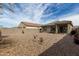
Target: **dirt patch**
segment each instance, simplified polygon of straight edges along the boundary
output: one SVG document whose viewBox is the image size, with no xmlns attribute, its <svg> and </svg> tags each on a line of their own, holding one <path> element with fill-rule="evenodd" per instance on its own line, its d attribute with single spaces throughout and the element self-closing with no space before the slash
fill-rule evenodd
<svg viewBox="0 0 79 59">
<path fill-rule="evenodd" d="M 39 33 L 39 31 L 35 30 L 29 30 L 25 29 L 24 31 L 24 35 L 22 32 L 22 29 L 14 28 L 16 29 L 2 29 L 2 34 L 4 38 L 3 37 L 3 41 L 4 42 L 0 43 L 0 55 L 11 55 L 15 56 L 20 55 L 25 56 L 23 55 L 27 56 L 25 55 L 30 56 L 34 56 L 39 55 L 49 48 L 50 47 L 59 41 L 65 36 L 67 35 L 65 34 L 57 34 L 43 33 Z M 37 37 L 34 37 L 35 36 Z"/>
</svg>

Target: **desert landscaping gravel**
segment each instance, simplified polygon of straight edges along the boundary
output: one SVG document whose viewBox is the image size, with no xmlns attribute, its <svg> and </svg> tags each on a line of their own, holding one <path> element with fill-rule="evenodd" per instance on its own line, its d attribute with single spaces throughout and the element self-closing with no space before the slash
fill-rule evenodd
<svg viewBox="0 0 79 59">
<path fill-rule="evenodd" d="M 22 29 L 16 28 L 9 28 L 7 29 L 1 29 L 2 33 L 2 41 L 0 41 L 0 55 L 9 56 L 39 56 L 37 55 L 41 56 L 45 55 L 46 57 L 46 55 L 51 56 L 55 56 L 53 55 L 57 56 L 62 55 L 60 56 L 65 55 L 65 56 L 68 55 L 79 55 L 79 45 L 74 44 L 73 40 L 73 36 L 71 36 L 67 34 L 58 34 L 46 33 L 42 32 L 44 33 L 39 33 L 39 31 L 37 30 L 24 29 L 24 33 L 22 33 Z"/>
</svg>

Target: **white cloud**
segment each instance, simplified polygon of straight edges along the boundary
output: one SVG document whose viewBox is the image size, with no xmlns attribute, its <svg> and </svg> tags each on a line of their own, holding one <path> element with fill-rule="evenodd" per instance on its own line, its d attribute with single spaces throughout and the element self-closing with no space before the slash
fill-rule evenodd
<svg viewBox="0 0 79 59">
<path fill-rule="evenodd" d="M 73 25 L 75 26 L 79 26 L 79 14 L 75 15 L 69 16 L 62 18 L 60 18 L 59 21 L 66 20 L 72 21 Z"/>
<path fill-rule="evenodd" d="M 9 27 L 16 26 L 17 23 L 18 22 L 12 19 L 7 18 L 3 18 L 1 19 L 0 20 L 0 25 L 4 26 L 5 27 Z"/>
<path fill-rule="evenodd" d="M 42 22 L 41 18 L 43 15 L 44 11 L 48 6 L 50 4 L 45 4 L 43 7 L 43 4 L 29 4 L 28 7 L 27 6 L 24 10 L 24 15 L 26 13 L 27 16 L 30 16 L 30 20 L 28 19 L 29 20 L 25 19 L 28 21 L 32 21 L 36 23 L 41 23 Z"/>
</svg>

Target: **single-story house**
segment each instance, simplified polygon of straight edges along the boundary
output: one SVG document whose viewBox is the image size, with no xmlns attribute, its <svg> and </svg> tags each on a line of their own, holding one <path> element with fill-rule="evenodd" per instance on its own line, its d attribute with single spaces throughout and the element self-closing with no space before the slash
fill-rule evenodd
<svg viewBox="0 0 79 59">
<path fill-rule="evenodd" d="M 32 29 L 41 29 L 41 32 L 56 33 L 70 33 L 73 27 L 72 21 L 57 21 L 53 22 L 43 25 L 38 24 L 34 23 L 25 22 L 21 22 L 18 27 L 19 28 Z"/>
<path fill-rule="evenodd" d="M 57 21 L 44 25 L 42 25 L 41 28 L 42 32 L 46 32 L 55 33 L 70 33 L 73 27 L 72 21 Z"/>
<path fill-rule="evenodd" d="M 40 28 L 40 24 L 33 23 L 25 22 L 21 22 L 18 27 L 19 28 L 31 29 L 39 29 Z"/>
</svg>

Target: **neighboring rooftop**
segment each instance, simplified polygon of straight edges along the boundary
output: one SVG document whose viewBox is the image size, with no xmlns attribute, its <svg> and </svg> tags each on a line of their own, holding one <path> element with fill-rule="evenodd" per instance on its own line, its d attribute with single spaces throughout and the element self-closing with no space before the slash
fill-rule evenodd
<svg viewBox="0 0 79 59">
<path fill-rule="evenodd" d="M 27 26 L 38 27 L 43 26 L 47 26 L 59 24 L 71 24 L 73 27 L 72 21 L 57 21 L 53 22 L 43 25 L 35 23 L 25 22 L 20 22 Z"/>
<path fill-rule="evenodd" d="M 27 26 L 38 27 L 42 25 L 40 24 L 32 23 L 28 22 L 20 22 Z"/>
<path fill-rule="evenodd" d="M 69 24 L 73 25 L 72 22 L 73 21 L 54 21 L 56 22 L 52 22 L 46 25 L 51 25 L 62 24 Z"/>
</svg>

